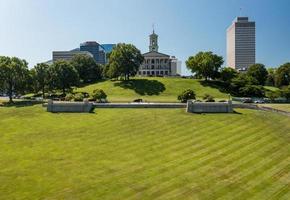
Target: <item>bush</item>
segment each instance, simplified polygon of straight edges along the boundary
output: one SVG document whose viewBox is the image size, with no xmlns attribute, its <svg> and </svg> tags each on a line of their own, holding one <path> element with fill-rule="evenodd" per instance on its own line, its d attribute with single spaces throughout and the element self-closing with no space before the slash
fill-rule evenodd
<svg viewBox="0 0 290 200">
<path fill-rule="evenodd" d="M 286 88 L 282 90 L 282 96 L 286 98 L 288 102 L 290 99 L 290 86 L 286 87 Z"/>
<path fill-rule="evenodd" d="M 241 87 L 239 90 L 239 92 L 242 96 L 247 97 L 264 97 L 265 93 L 264 88 L 262 86 L 250 85 L 246 85 L 245 87 Z"/>
<path fill-rule="evenodd" d="M 85 97 L 84 96 L 82 93 L 77 93 L 76 95 L 75 93 L 74 100 L 75 101 L 83 101 Z"/>
<path fill-rule="evenodd" d="M 69 93 L 69 95 L 68 93 L 65 97 L 65 101 L 71 101 L 75 98 L 74 94 Z"/>
<path fill-rule="evenodd" d="M 203 96 L 203 98 L 205 101 L 206 102 L 215 102 L 214 97 L 212 95 L 206 94 Z"/>
<path fill-rule="evenodd" d="M 106 100 L 107 96 L 105 92 L 101 89 L 97 89 L 95 90 L 94 90 L 92 95 L 92 99 L 95 101 L 101 102 L 102 100 Z"/>
<path fill-rule="evenodd" d="M 281 95 L 279 91 L 267 91 L 266 93 L 266 97 L 270 99 L 271 102 L 274 102 L 277 97 L 278 99 Z"/>
<path fill-rule="evenodd" d="M 188 100 L 192 100 L 196 98 L 196 96 L 193 90 L 189 89 L 188 89 L 184 91 L 178 96 L 178 101 L 179 99 L 182 103 L 186 103 Z"/>
</svg>

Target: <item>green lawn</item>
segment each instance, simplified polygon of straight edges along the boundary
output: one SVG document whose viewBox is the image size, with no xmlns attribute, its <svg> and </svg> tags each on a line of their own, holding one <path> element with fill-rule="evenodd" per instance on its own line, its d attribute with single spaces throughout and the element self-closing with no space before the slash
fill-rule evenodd
<svg viewBox="0 0 290 200">
<path fill-rule="evenodd" d="M 280 91 L 280 89 L 276 87 L 270 86 L 264 86 L 265 89 L 271 91 L 275 92 L 276 90 L 277 92 Z"/>
<path fill-rule="evenodd" d="M 259 111 L 238 109 L 239 114 L 214 114 L 198 115 L 185 113 L 184 109 L 100 109 L 92 114 L 54 114 L 45 112 L 41 106 L 37 105 L 28 107 L 0 107 L 0 200 L 21 199 L 114 199 L 219 199 L 290 199 L 290 118 L 277 114 Z"/>
<path fill-rule="evenodd" d="M 186 89 L 193 89 L 198 97 L 202 97 L 206 93 L 211 95 L 219 99 L 227 99 L 228 95 L 219 91 L 218 89 L 205 85 L 202 81 L 198 80 L 177 78 L 161 78 L 154 77 L 150 78 L 136 78 L 131 80 L 127 82 L 117 81 L 109 81 L 111 80 L 101 82 L 77 89 L 77 91 L 81 91 L 91 93 L 95 89 L 102 89 L 106 92 L 108 96 L 108 100 L 112 102 L 129 102 L 137 98 L 141 98 L 147 101 L 170 102 L 178 102 L 177 97 L 180 93 Z"/>
<path fill-rule="evenodd" d="M 290 104 L 262 104 L 261 106 L 269 107 L 277 109 L 284 111 L 290 112 Z"/>
</svg>

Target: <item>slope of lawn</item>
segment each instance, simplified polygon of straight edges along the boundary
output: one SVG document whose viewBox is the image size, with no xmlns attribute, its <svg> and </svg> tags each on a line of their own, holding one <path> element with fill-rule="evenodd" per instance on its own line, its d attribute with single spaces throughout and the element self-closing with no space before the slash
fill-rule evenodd
<svg viewBox="0 0 290 200">
<path fill-rule="evenodd" d="M 129 102 L 135 99 L 141 98 L 147 101 L 172 102 L 178 102 L 177 97 L 180 93 L 186 89 L 193 89 L 197 95 L 197 97 L 201 97 L 205 94 L 210 94 L 216 98 L 223 99 L 227 99 L 228 95 L 219 91 L 217 88 L 211 87 L 207 85 L 203 82 L 199 80 L 176 78 L 161 78 L 154 77 L 150 78 L 138 78 L 132 79 L 128 81 L 113 81 L 109 80 L 90 85 L 77 89 L 77 91 L 92 93 L 94 89 L 103 89 L 108 96 L 108 100 L 112 102 Z"/>
<path fill-rule="evenodd" d="M 149 199 L 251 199 L 290 199 L 290 118 L 281 115 L 251 110 L 237 110 L 238 114 L 214 114 L 198 115 L 185 113 L 184 109 L 100 109 L 91 114 L 55 114 L 44 112 L 44 108 L 38 106 L 0 108 L 0 199 L 69 199 Z"/>
<path fill-rule="evenodd" d="M 272 108 L 288 112 L 290 112 L 290 104 L 264 104 L 260 105 L 263 106 Z"/>
</svg>

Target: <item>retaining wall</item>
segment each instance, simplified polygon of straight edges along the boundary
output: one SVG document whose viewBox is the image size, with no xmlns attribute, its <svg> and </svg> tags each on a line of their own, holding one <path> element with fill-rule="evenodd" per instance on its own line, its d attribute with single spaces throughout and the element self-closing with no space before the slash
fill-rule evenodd
<svg viewBox="0 0 290 200">
<path fill-rule="evenodd" d="M 184 103 L 95 103 L 93 104 L 95 108 L 186 108 L 186 104 Z"/>
<path fill-rule="evenodd" d="M 198 102 L 188 101 L 187 103 L 187 107 L 186 111 L 192 113 L 232 113 L 233 111 L 232 101 L 224 102 Z"/>
<path fill-rule="evenodd" d="M 89 101 L 81 102 L 58 102 L 50 100 L 49 100 L 47 104 L 47 111 L 50 112 L 84 112 L 88 113 L 92 111 L 94 107 L 93 108 L 93 103 L 87 102 Z"/>
</svg>

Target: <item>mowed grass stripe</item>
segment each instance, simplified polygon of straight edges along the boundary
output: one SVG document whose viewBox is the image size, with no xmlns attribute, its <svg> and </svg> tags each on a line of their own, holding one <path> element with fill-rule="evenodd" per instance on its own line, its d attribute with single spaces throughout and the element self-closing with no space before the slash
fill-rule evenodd
<svg viewBox="0 0 290 200">
<path fill-rule="evenodd" d="M 287 174 L 289 170 L 285 161 L 289 155 L 289 129 L 290 120 L 275 114 L 249 110 L 238 110 L 241 114 L 217 114 L 202 115 L 186 114 L 183 109 L 98 109 L 95 114 L 51 114 L 43 112 L 41 108 L 36 106 L 28 108 L 5 108 L 5 114 L 9 119 L 0 129 L 0 133 L 5 132 L 5 136 L 1 138 L 0 145 L 6 147 L 0 150 L 0 162 L 5 162 L 5 168 L 0 166 L 0 199 L 17 199 L 29 197 L 36 199 L 93 199 L 97 197 L 103 199 L 170 199 L 215 199 L 219 197 L 234 199 L 234 194 L 238 194 L 240 199 L 244 197 L 256 199 L 264 195 L 275 198 L 286 198 L 290 196 L 287 190 Z M 16 119 L 12 116 L 22 112 L 21 117 L 17 117 L 16 127 L 11 124 Z M 275 177 L 281 174 L 285 177 L 281 180 Z M 23 185 L 18 181 L 17 176 L 21 178 Z M 35 124 L 27 124 L 32 120 Z M 0 110 L 0 117 L 4 116 Z M 284 144 L 285 148 L 278 148 Z M 41 187 L 41 193 L 37 188 Z"/>
<path fill-rule="evenodd" d="M 181 170 L 186 172 L 192 170 L 199 170 L 199 172 L 202 172 L 198 169 L 202 168 L 206 170 L 207 170 L 207 165 L 208 165 L 216 159 L 217 159 L 218 161 L 219 157 L 223 157 L 221 155 L 217 156 L 210 156 L 210 154 L 208 154 L 208 157 L 207 155 L 205 159 L 204 156 L 198 158 L 200 159 L 197 159 L 198 163 L 198 165 L 196 167 L 192 168 L 192 166 L 188 166 L 190 167 L 187 169 L 187 165 L 185 165 L 185 163 L 179 166 L 182 166 Z M 162 184 L 167 184 L 169 184 L 170 180 L 169 181 L 168 183 L 164 180 L 162 180 Z M 181 172 L 176 169 L 178 172 L 178 174 L 183 175 L 182 172 Z M 171 191 L 172 188 L 169 187 L 167 190 L 167 191 Z M 171 187 L 175 188 L 175 185 L 171 185 Z"/>
</svg>

